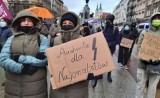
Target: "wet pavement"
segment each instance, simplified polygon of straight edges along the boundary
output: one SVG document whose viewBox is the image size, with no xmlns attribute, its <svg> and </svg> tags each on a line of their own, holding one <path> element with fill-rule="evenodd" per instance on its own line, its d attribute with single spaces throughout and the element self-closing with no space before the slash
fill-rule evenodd
<svg viewBox="0 0 160 98">
<path fill-rule="evenodd" d="M 92 84 L 89 85 L 89 98 L 135 98 L 136 88 L 136 83 L 132 76 L 131 75 L 126 69 L 122 68 L 121 70 L 120 66 L 121 65 L 115 62 L 117 62 L 117 58 L 114 54 L 114 59 L 116 66 L 116 70 L 112 71 L 112 78 L 113 82 L 111 83 L 110 84 L 107 80 L 107 73 L 105 74 L 104 75 L 103 79 L 98 81 L 98 83 L 96 87 L 96 88 L 93 89 L 90 85 Z"/>
</svg>

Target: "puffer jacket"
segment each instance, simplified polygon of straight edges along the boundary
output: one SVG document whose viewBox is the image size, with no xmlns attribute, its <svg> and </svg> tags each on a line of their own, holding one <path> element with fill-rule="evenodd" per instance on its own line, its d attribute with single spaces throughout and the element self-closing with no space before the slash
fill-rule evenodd
<svg viewBox="0 0 160 98">
<path fill-rule="evenodd" d="M 51 86 L 50 94 L 50 98 L 88 98 L 88 81 L 83 81 L 76 83 L 62 88 L 53 90 Z M 55 37 L 54 40 L 54 46 L 57 45 L 63 44 L 63 43 L 79 38 L 83 37 L 80 34 L 80 28 L 79 30 L 80 25 L 78 25 L 72 30 L 67 31 L 61 30 L 60 29 L 61 34 Z M 68 41 L 68 39 L 63 39 L 63 35 L 67 33 L 68 33 L 72 36 L 71 37 Z M 80 24 L 79 20 L 77 15 L 71 12 L 68 12 L 64 14 L 64 15 L 68 13 L 72 14 L 76 16 L 78 21 L 77 24 Z M 61 26 L 59 23 L 59 27 L 61 28 Z M 60 22 L 61 24 L 61 20 L 60 18 Z M 62 17 L 63 19 L 63 14 Z"/>
<path fill-rule="evenodd" d="M 144 37 L 144 35 L 146 32 L 149 33 L 156 34 L 154 35 L 160 36 L 160 26 L 156 29 L 155 27 L 151 25 L 151 23 L 153 16 L 157 15 L 158 13 L 160 16 L 160 12 L 156 13 L 151 16 L 150 26 L 148 30 L 143 30 L 140 35 L 139 38 L 137 46 L 137 50 L 139 53 L 141 46 L 142 42 Z M 139 62 L 139 66 L 137 67 L 144 69 L 146 69 L 147 64 L 146 66 L 140 59 Z"/>
<path fill-rule="evenodd" d="M 47 58 L 46 58 L 42 60 L 36 58 L 36 54 L 40 52 L 41 53 L 45 53 L 45 49 L 49 47 L 49 43 L 48 39 L 44 36 L 42 34 L 40 41 L 40 45 L 38 42 L 38 36 L 40 36 L 38 33 L 38 29 L 35 27 L 30 30 L 27 34 L 21 31 L 17 31 L 16 26 L 18 26 L 20 18 L 27 16 L 32 17 L 38 22 L 38 18 L 37 18 L 30 12 L 26 10 L 22 10 L 24 11 L 19 12 L 15 18 L 12 24 L 12 28 L 13 36 L 12 36 L 9 38 L 8 39 L 4 45 L 0 54 L 0 66 L 4 68 L 5 70 L 6 81 L 5 82 L 5 98 L 47 98 L 47 78 L 46 80 L 47 72 L 46 68 L 47 62 Z M 34 74 L 30 75 L 22 74 L 23 64 L 29 64 L 30 66 L 34 66 L 38 69 L 37 70 Z M 11 55 L 18 55 L 16 54 L 20 55 L 18 62 L 14 61 L 11 57 Z"/>
</svg>

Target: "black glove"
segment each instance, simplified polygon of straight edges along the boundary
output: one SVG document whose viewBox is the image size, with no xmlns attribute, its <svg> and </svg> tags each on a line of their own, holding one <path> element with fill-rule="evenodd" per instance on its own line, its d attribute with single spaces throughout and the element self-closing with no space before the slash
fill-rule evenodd
<svg viewBox="0 0 160 98">
<path fill-rule="evenodd" d="M 160 60 L 157 60 L 152 63 L 154 65 L 159 65 L 160 64 Z"/>
<path fill-rule="evenodd" d="M 93 88 L 96 87 L 97 83 L 97 78 L 92 74 L 94 73 L 89 73 L 87 79 L 88 80 L 92 80 L 91 83 L 91 84 Z"/>
<path fill-rule="evenodd" d="M 42 60 L 46 58 L 47 57 L 43 54 L 45 53 L 41 53 L 39 51 L 36 55 L 36 58 Z"/>
<path fill-rule="evenodd" d="M 37 67 L 32 66 L 28 64 L 23 64 L 23 66 L 24 66 L 22 70 L 22 74 L 29 75 L 31 75 L 35 73 L 38 69 Z"/>
<path fill-rule="evenodd" d="M 23 64 L 23 68 L 21 73 L 24 74 L 28 74 L 29 68 L 30 65 L 28 64 Z"/>
<path fill-rule="evenodd" d="M 18 62 L 18 60 L 20 56 L 21 55 L 12 55 L 11 58 L 12 59 L 17 62 Z"/>
<path fill-rule="evenodd" d="M 149 60 L 142 60 L 143 63 L 147 65 L 148 65 L 153 63 L 151 59 Z"/>
<path fill-rule="evenodd" d="M 103 79 L 103 75 L 97 75 L 99 76 L 95 76 L 97 80 L 102 79 Z"/>
<path fill-rule="evenodd" d="M 29 66 L 29 69 L 28 74 L 31 75 L 33 75 L 36 71 L 37 73 L 38 67 L 33 66 Z"/>
</svg>

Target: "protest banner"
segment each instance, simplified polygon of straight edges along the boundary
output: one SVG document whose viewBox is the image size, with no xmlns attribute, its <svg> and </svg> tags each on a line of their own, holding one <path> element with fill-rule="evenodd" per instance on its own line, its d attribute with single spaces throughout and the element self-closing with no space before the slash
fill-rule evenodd
<svg viewBox="0 0 160 98">
<path fill-rule="evenodd" d="M 120 45 L 121 46 L 128 48 L 132 48 L 131 47 L 133 43 L 133 40 L 128 39 L 126 38 L 122 38 Z"/>
<path fill-rule="evenodd" d="M 51 80 L 52 87 L 53 89 L 57 89 L 68 85 L 73 84 L 80 81 L 85 80 L 87 79 L 88 73 L 92 73 L 96 76 L 111 71 L 115 69 L 115 66 L 107 43 L 102 33 L 102 32 L 85 37 L 81 38 L 71 41 L 49 48 L 47 48 L 46 52 L 48 60 L 48 66 L 49 70 L 52 75 Z"/>
<path fill-rule="evenodd" d="M 10 12 L 7 8 L 3 1 L 4 0 L 0 0 L 0 18 L 4 18 L 4 17 L 9 19 L 13 19 L 13 17 Z"/>
<path fill-rule="evenodd" d="M 140 59 L 147 60 L 152 59 L 154 61 L 159 59 L 160 57 L 160 36 L 152 34 L 153 33 L 145 33 L 144 36 L 141 46 L 141 48 L 139 52 L 138 57 Z"/>
</svg>

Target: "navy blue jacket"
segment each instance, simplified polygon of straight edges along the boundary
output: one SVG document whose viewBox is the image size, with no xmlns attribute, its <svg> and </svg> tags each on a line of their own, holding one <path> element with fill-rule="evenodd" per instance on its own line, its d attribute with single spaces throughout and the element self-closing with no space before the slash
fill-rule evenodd
<svg viewBox="0 0 160 98">
<path fill-rule="evenodd" d="M 6 41 L 11 35 L 12 37 L 12 32 L 9 26 L 4 27 L 0 28 L 0 51 Z"/>
<path fill-rule="evenodd" d="M 116 49 L 116 45 L 119 44 L 120 40 L 120 36 L 119 31 L 117 28 L 111 27 L 106 27 L 103 32 L 104 36 L 105 37 L 110 49 L 112 55 L 114 53 Z"/>
<path fill-rule="evenodd" d="M 12 37 L 12 32 L 9 26 L 5 26 L 7 27 L 2 27 L 0 30 L 0 37 L 5 37 L 7 40 L 11 35 Z"/>
</svg>

